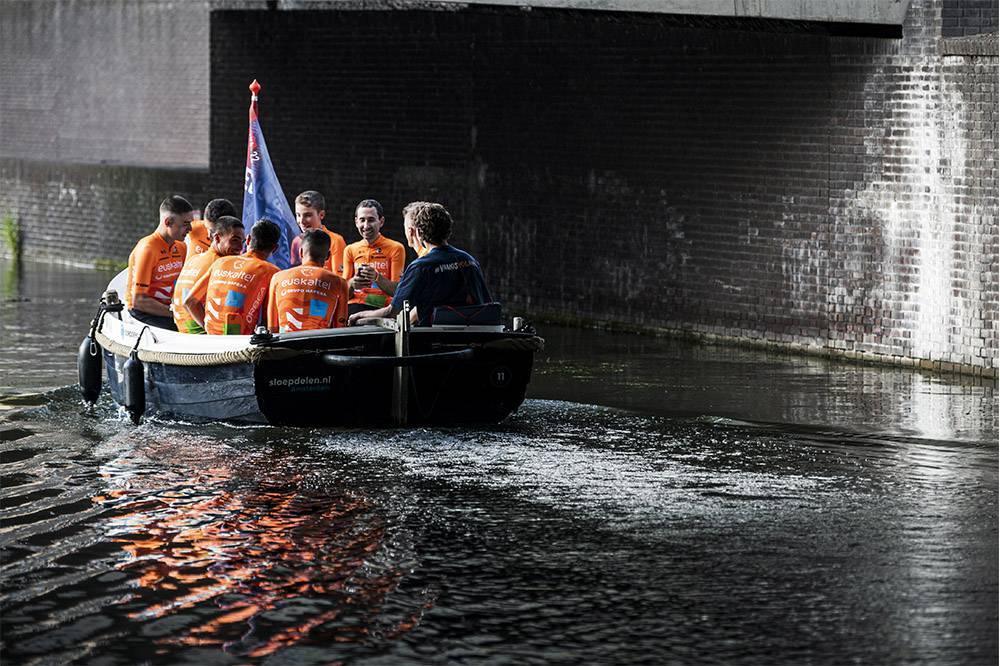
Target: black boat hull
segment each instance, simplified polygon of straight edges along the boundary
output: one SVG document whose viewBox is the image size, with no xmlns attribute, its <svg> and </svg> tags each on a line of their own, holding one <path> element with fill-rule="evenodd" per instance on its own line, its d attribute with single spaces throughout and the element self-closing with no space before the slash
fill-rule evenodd
<svg viewBox="0 0 1000 666">
<path fill-rule="evenodd" d="M 145 362 L 146 413 L 195 422 L 216 421 L 301 426 L 393 425 L 399 422 L 397 401 L 404 400 L 407 424 L 444 424 L 499 423 L 523 403 L 532 368 L 534 351 L 521 344 L 533 336 L 508 332 L 468 333 L 428 330 L 411 333 L 409 354 L 404 362 L 394 358 L 394 334 L 356 336 L 344 335 L 317 336 L 281 340 L 273 345 L 292 352 L 291 357 L 215 366 L 185 366 Z M 121 374 L 125 357 L 105 351 L 105 362 L 111 394 L 119 404 L 124 404 Z M 399 365 L 406 369 L 399 377 Z"/>
<path fill-rule="evenodd" d="M 151 362 L 145 362 L 146 414 L 197 422 L 224 421 L 238 423 L 268 423 L 259 407 L 255 390 L 253 364 L 247 363 L 213 366 L 181 366 Z M 121 406 L 125 401 L 122 370 L 126 357 L 105 350 L 105 363 L 109 387 L 113 398 Z"/>
</svg>

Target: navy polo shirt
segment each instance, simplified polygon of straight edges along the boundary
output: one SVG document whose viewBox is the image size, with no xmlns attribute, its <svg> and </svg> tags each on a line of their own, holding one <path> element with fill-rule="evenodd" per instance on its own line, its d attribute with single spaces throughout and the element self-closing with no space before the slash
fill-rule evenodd
<svg viewBox="0 0 1000 666">
<path fill-rule="evenodd" d="M 418 325 L 426 326 L 431 324 L 433 309 L 438 306 L 461 306 L 488 303 L 492 300 L 479 264 L 476 259 L 466 252 L 449 245 L 433 248 L 425 255 L 410 263 L 404 271 L 392 301 L 394 311 L 401 309 L 403 302 L 407 301 L 417 309 L 419 317 Z"/>
</svg>

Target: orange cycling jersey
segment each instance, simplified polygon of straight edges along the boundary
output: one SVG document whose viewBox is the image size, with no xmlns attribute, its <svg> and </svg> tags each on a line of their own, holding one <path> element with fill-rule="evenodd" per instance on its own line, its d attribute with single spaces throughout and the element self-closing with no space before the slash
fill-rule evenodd
<svg viewBox="0 0 1000 666">
<path fill-rule="evenodd" d="M 333 272 L 339 276 L 343 273 L 343 259 L 346 242 L 342 236 L 323 227 L 320 227 L 330 236 L 331 242 L 330 255 L 324 265 L 325 269 Z M 292 240 L 290 250 L 290 259 L 293 266 L 299 263 L 300 259 L 301 236 L 297 236 Z"/>
<path fill-rule="evenodd" d="M 344 279 L 316 264 L 309 262 L 300 266 L 278 272 L 271 279 L 268 301 L 268 325 L 271 330 L 281 332 L 343 327 L 347 325 L 348 286 Z"/>
<path fill-rule="evenodd" d="M 253 333 L 264 307 L 271 277 L 279 269 L 266 260 L 267 254 L 251 251 L 243 255 L 222 257 L 216 260 L 205 274 L 192 286 L 190 294 L 205 305 L 205 331 L 212 335 L 248 335 Z"/>
<path fill-rule="evenodd" d="M 126 305 L 132 309 L 137 295 L 148 295 L 164 305 L 170 306 L 175 281 L 181 270 L 186 256 L 186 249 L 184 243 L 180 241 L 167 242 L 157 231 L 140 240 L 130 255 L 128 264 L 126 294 Z"/>
<path fill-rule="evenodd" d="M 211 267 L 213 263 L 220 256 L 210 247 L 207 251 L 188 256 L 175 284 L 173 298 L 171 307 L 177 330 L 185 333 L 204 334 L 205 330 L 193 319 L 184 305 L 184 301 L 190 293 L 193 286 Z"/>
<path fill-rule="evenodd" d="M 345 280 L 350 280 L 362 265 L 367 264 L 372 266 L 383 276 L 393 281 L 398 281 L 402 273 L 405 259 L 405 249 L 402 244 L 387 238 L 380 234 L 373 244 L 363 240 L 348 245 L 344 251 L 344 270 L 342 274 Z M 392 299 L 386 292 L 374 286 L 369 288 L 356 289 L 350 303 L 363 304 L 378 308 L 390 304 Z"/>
<path fill-rule="evenodd" d="M 187 247 L 187 251 L 189 256 L 207 251 L 211 245 L 211 239 L 207 220 L 202 219 L 192 221 L 191 230 L 185 240 Z"/>
</svg>

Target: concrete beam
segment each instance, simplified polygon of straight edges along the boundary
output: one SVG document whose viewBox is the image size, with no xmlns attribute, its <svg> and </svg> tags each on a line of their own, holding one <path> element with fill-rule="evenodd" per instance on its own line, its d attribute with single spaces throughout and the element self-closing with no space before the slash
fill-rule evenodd
<svg viewBox="0 0 1000 666">
<path fill-rule="evenodd" d="M 813 0 L 462 0 L 463 3 L 505 5 L 532 7 L 617 11 L 747 18 L 758 18 L 839 23 L 856 23 L 902 25 L 910 0 L 827 0 L 820 2 Z M 450 2 L 459 0 L 444 0 Z"/>
<path fill-rule="evenodd" d="M 547 8 L 709 16 L 738 18 L 775 19 L 832 23 L 849 23 L 891 25 L 901 26 L 911 0 L 769 0 L 436 0 L 411 2 L 382 2 L 402 11 L 409 7 L 426 9 L 435 6 L 493 5 L 529 8 Z M 365 6 L 356 0 L 279 0 L 274 6 L 281 9 L 324 8 L 336 9 L 338 5 Z"/>
</svg>

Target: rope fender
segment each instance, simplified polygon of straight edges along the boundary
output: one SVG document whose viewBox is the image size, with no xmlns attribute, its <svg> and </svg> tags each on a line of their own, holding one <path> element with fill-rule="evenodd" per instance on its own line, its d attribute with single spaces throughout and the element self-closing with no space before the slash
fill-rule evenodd
<svg viewBox="0 0 1000 666">
<path fill-rule="evenodd" d="M 255 365 L 264 360 L 282 360 L 302 355 L 315 353 L 311 351 L 302 351 L 279 347 L 260 347 L 252 346 L 245 349 L 205 354 L 167 352 L 146 350 L 138 350 L 138 358 L 144 362 L 149 362 L 192 367 L 229 365 L 247 363 Z M 102 332 L 97 330 L 95 339 L 102 347 L 115 354 L 127 357 L 131 351 L 131 347 L 111 339 Z"/>
<path fill-rule="evenodd" d="M 263 361 L 274 361 L 315 354 L 312 350 L 296 350 L 280 347 L 269 347 L 249 346 L 245 349 L 205 354 L 167 352 L 138 349 L 138 358 L 144 362 L 148 362 L 193 367 L 215 366 L 248 363 L 255 365 Z M 544 339 L 537 336 L 526 338 L 506 338 L 480 344 L 482 349 L 522 351 L 538 352 L 544 348 Z M 132 350 L 131 347 L 111 339 L 101 331 L 96 331 L 95 340 L 105 349 L 120 356 L 128 357 Z"/>
</svg>

